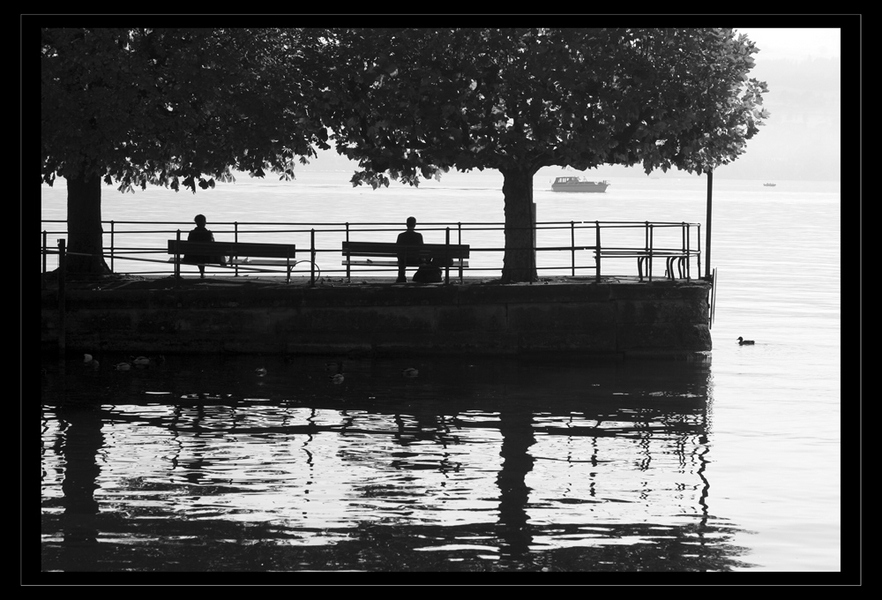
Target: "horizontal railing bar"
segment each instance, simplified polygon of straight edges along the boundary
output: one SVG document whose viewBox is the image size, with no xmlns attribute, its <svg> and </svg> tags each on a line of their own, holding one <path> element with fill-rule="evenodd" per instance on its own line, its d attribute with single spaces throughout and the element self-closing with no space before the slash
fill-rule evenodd
<svg viewBox="0 0 882 600">
<path fill-rule="evenodd" d="M 700 272 L 701 240 L 699 223 L 670 221 L 571 221 L 540 221 L 530 228 L 536 235 L 533 250 L 539 255 L 568 252 L 572 255 L 563 260 L 551 259 L 555 264 L 536 263 L 537 271 L 570 269 L 573 274 L 578 270 L 599 269 L 599 259 L 640 257 L 666 259 L 685 259 L 685 277 L 689 277 L 690 262 L 695 258 Z M 315 257 L 342 253 L 338 241 L 355 239 L 364 234 L 370 238 L 400 232 L 403 228 L 400 222 L 314 222 L 219 221 L 211 223 L 214 234 L 226 237 L 230 235 L 243 244 L 248 239 L 256 241 L 255 236 L 272 236 L 271 240 L 285 239 L 285 243 L 297 244 L 297 256 L 311 255 L 312 261 L 306 261 L 325 274 L 347 272 L 343 269 L 320 269 Z M 188 230 L 193 225 L 188 221 L 124 221 L 108 220 L 101 223 L 110 226 L 101 232 L 110 236 L 110 246 L 103 249 L 102 255 L 110 258 L 111 269 L 115 260 L 150 262 L 166 265 L 167 261 L 142 257 L 151 254 L 166 254 L 165 245 L 115 245 L 130 236 L 167 236 L 162 242 Z M 453 232 L 450 242 L 456 244 L 469 243 L 473 255 L 469 272 L 498 271 L 502 266 L 495 255 L 507 251 L 503 245 L 478 246 L 473 243 L 474 235 L 484 235 L 482 242 L 500 238 L 513 229 L 500 222 L 445 222 L 421 222 L 420 232 Z M 48 246 L 48 236 L 64 236 L 68 234 L 65 228 L 42 229 L 43 269 L 48 269 L 45 258 L 59 253 Z M 226 268 L 282 274 L 283 273 L 240 263 Z M 621 231 L 610 235 L 617 245 L 602 245 L 601 233 L 610 230 Z M 655 234 L 671 229 L 680 231 L 680 244 L 675 246 L 670 233 Z M 66 220 L 42 220 L 42 225 L 66 224 Z M 360 265 L 358 272 L 389 270 Z M 576 259 L 585 260 L 587 251 L 591 264 L 577 264 Z M 637 242 L 631 245 L 622 245 L 626 240 Z M 219 243 L 229 243 L 230 239 L 219 239 Z M 489 262 L 491 266 L 481 266 L 482 260 Z M 562 245 L 564 232 L 570 232 Z M 332 243 L 327 236 L 336 238 Z"/>
</svg>

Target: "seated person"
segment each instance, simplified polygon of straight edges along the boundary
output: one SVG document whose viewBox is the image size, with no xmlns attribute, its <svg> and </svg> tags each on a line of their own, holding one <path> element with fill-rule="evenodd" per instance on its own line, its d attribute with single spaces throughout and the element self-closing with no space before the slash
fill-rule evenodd
<svg viewBox="0 0 882 600">
<path fill-rule="evenodd" d="M 187 240 L 195 242 L 214 242 L 213 233 L 205 227 L 206 223 L 206 217 L 199 213 L 194 219 L 197 226 L 189 232 Z M 226 262 L 224 256 L 204 255 L 185 255 L 181 260 L 182 263 L 198 265 L 201 279 L 204 275 L 205 264 L 217 264 L 224 266 Z"/>
<path fill-rule="evenodd" d="M 402 283 L 406 282 L 405 270 L 408 265 L 415 266 L 420 264 L 419 253 L 413 248 L 407 249 L 400 249 L 398 256 L 398 264 L 399 270 L 397 283 Z M 423 245 L 423 238 L 421 234 L 415 231 L 416 219 L 413 217 L 409 217 L 406 222 L 407 230 L 399 234 L 396 243 L 416 247 Z"/>
</svg>

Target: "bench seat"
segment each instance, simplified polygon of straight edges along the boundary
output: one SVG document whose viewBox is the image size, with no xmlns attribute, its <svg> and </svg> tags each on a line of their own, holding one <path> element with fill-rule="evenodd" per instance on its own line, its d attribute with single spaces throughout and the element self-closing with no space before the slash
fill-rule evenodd
<svg viewBox="0 0 882 600">
<path fill-rule="evenodd" d="M 182 240 L 168 240 L 168 253 L 174 255 L 171 260 L 175 261 L 175 275 L 179 277 L 181 257 L 187 255 L 203 256 L 222 255 L 227 257 L 227 263 L 231 265 L 248 266 L 276 266 L 286 268 L 287 280 L 290 281 L 291 271 L 298 261 L 295 260 L 296 248 L 295 244 L 284 244 L 241 242 L 194 242 Z"/>
<path fill-rule="evenodd" d="M 463 269 L 467 266 L 470 253 L 470 246 L 461 244 L 424 244 L 417 246 L 400 245 L 394 242 L 362 242 L 344 241 L 342 244 L 343 264 L 347 269 L 347 278 L 350 278 L 350 266 L 371 266 L 383 269 L 398 269 L 398 255 L 404 253 L 409 257 L 408 266 L 417 266 L 420 261 L 429 259 L 446 270 L 446 278 L 449 282 L 449 271 L 450 267 L 458 268 L 461 281 L 463 276 Z"/>
<path fill-rule="evenodd" d="M 652 281 L 652 259 L 659 258 L 664 258 L 666 262 L 666 269 L 665 273 L 668 278 L 673 279 L 675 265 L 681 279 L 686 276 L 687 262 L 692 254 L 686 250 L 658 250 L 632 249 L 600 249 L 599 258 L 636 258 L 639 278 L 642 282 L 644 274 L 643 267 L 647 263 L 647 275 Z"/>
</svg>

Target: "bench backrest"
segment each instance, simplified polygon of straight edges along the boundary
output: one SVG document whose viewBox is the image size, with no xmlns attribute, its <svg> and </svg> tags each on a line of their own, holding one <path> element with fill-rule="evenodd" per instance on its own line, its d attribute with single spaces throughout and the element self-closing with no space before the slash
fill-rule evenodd
<svg viewBox="0 0 882 600">
<path fill-rule="evenodd" d="M 417 253 L 422 257 L 461 259 L 469 258 L 470 246 L 459 244 L 423 244 L 418 246 L 402 245 L 392 242 L 363 242 L 343 241 L 342 246 L 342 254 L 353 256 L 384 257 L 396 257 L 400 252 Z"/>
<path fill-rule="evenodd" d="M 282 244 L 239 242 L 193 242 L 182 240 L 168 240 L 168 254 L 217 255 L 283 258 L 293 258 L 297 247 L 293 244 Z"/>
</svg>

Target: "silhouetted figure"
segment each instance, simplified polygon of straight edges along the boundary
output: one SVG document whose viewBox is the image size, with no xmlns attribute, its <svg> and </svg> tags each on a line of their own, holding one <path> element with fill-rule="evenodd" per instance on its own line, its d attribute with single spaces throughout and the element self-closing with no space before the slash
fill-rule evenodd
<svg viewBox="0 0 882 600">
<path fill-rule="evenodd" d="M 411 216 L 406 220 L 407 231 L 400 233 L 397 239 L 398 244 L 410 246 L 408 248 L 400 249 L 398 256 L 398 265 L 399 269 L 397 282 L 402 283 L 406 282 L 406 266 L 418 266 L 420 263 L 418 247 L 423 244 L 423 238 L 421 234 L 415 231 L 416 219 Z"/>
<path fill-rule="evenodd" d="M 205 227 L 206 223 L 206 216 L 199 214 L 193 219 L 197 226 L 188 233 L 188 241 L 199 242 L 215 242 L 214 237 L 212 232 Z M 218 255 L 185 255 L 181 260 L 182 263 L 198 265 L 201 279 L 204 275 L 205 264 L 218 264 L 222 266 L 226 264 L 225 257 Z"/>
</svg>

